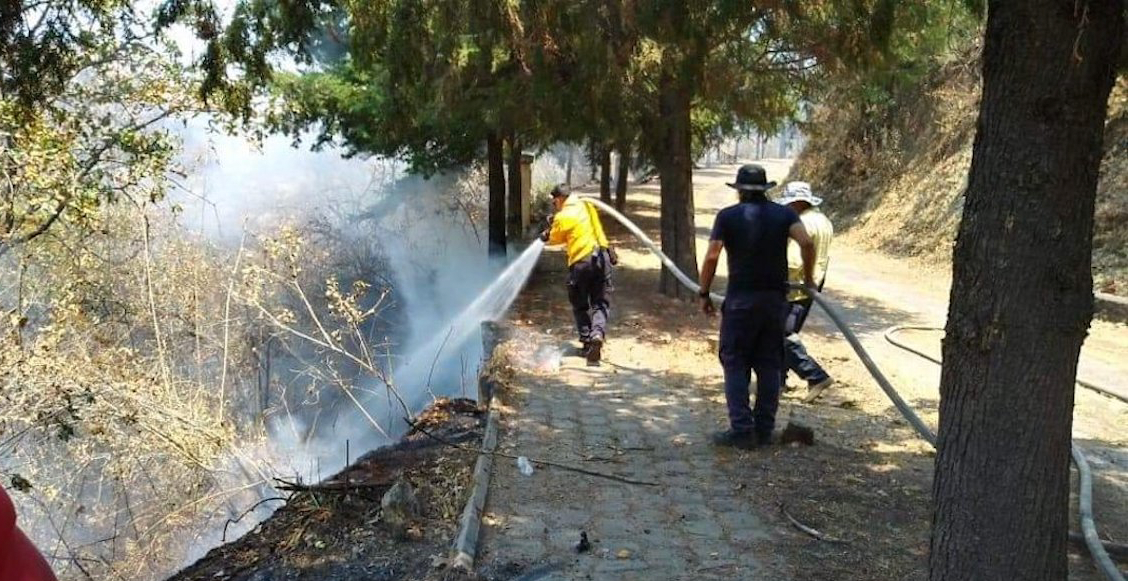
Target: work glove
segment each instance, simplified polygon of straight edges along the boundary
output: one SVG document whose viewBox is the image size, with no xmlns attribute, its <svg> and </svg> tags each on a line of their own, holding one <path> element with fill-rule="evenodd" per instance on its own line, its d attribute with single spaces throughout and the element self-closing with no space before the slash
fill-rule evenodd
<svg viewBox="0 0 1128 581">
<path fill-rule="evenodd" d="M 607 248 L 610 264 L 613 266 L 618 266 L 619 260 L 616 250 L 612 247 Z"/>
</svg>

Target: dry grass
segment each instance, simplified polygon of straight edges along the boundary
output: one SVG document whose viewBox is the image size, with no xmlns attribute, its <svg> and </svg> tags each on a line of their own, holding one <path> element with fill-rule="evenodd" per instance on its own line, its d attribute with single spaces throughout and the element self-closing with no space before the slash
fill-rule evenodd
<svg viewBox="0 0 1128 581">
<path fill-rule="evenodd" d="M 284 227 L 272 236 L 246 236 L 240 248 L 219 247 L 178 226 L 167 208 L 142 206 L 107 208 L 101 233 L 59 231 L 22 249 L 18 262 L 0 271 L 9 311 L 0 333 L 0 474 L 14 490 L 21 520 L 63 579 L 155 579 L 180 566 L 188 548 L 216 533 L 216 525 L 273 493 L 271 483 L 276 461 L 266 436 L 267 419 L 339 401 L 349 406 L 351 382 L 359 372 L 381 378 L 380 343 L 369 336 L 387 330 L 380 318 L 389 292 L 353 277 L 339 282 L 334 275 L 346 271 L 328 257 L 341 243 L 308 226 Z M 262 373 L 272 357 L 289 361 L 287 370 Z M 363 268 L 379 268 L 378 262 L 364 261 Z"/>
<path fill-rule="evenodd" d="M 811 181 L 828 199 L 827 209 L 853 244 L 946 267 L 950 263 L 952 247 L 963 208 L 963 194 L 970 165 L 979 100 L 980 72 L 977 58 L 945 65 L 908 94 L 901 95 L 895 104 L 866 118 L 858 107 L 821 107 L 810 126 L 809 144 L 793 168 L 791 178 Z M 1106 150 L 1097 197 L 1093 266 L 1096 288 L 1108 292 L 1128 294 L 1128 132 L 1128 81 L 1120 79 L 1111 97 L 1106 135 Z"/>
</svg>

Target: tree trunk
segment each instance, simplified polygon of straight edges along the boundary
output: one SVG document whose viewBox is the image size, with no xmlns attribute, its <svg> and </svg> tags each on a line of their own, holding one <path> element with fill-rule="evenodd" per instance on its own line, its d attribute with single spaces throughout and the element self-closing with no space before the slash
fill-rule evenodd
<svg viewBox="0 0 1128 581">
<path fill-rule="evenodd" d="M 590 174 L 588 182 L 589 183 L 595 182 L 597 175 L 598 151 L 595 140 L 589 141 L 587 158 Z"/>
<path fill-rule="evenodd" d="M 990 1 L 983 58 L 983 91 L 963 216 L 954 253 L 950 309 L 943 350 L 939 433 L 929 571 L 931 581 L 966 581 L 991 579 L 1062 580 L 1067 578 L 1066 546 L 1069 510 L 1069 458 L 1074 385 L 1079 353 L 1092 312 L 1091 252 L 1094 205 L 1107 103 L 1123 29 L 1121 0 L 1093 0 L 1076 3 L 1045 0 L 1000 0 Z"/>
<path fill-rule="evenodd" d="M 611 192 L 611 151 L 610 147 L 605 146 L 600 148 L 600 156 L 599 160 L 600 166 L 600 200 L 608 204 L 612 203 Z"/>
<path fill-rule="evenodd" d="M 696 249 L 692 172 L 693 168 L 691 146 L 691 100 L 690 91 L 679 83 L 673 76 L 663 76 L 660 100 L 660 112 L 661 124 L 657 159 L 660 181 L 660 214 L 661 248 L 687 276 L 695 280 L 698 276 Z M 667 269 L 662 270 L 660 288 L 662 293 L 674 297 L 693 297 L 694 293 L 683 287 Z"/>
<path fill-rule="evenodd" d="M 615 188 L 615 205 L 618 210 L 622 211 L 625 209 L 626 197 L 629 175 L 629 169 L 631 158 L 631 147 L 629 143 L 620 145 Z"/>
<path fill-rule="evenodd" d="M 565 184 L 570 189 L 572 185 L 572 178 L 574 162 L 574 147 L 569 143 L 567 152 L 565 176 Z"/>
<path fill-rule="evenodd" d="M 490 132 L 487 137 L 488 177 L 489 184 L 488 207 L 488 248 L 489 256 L 505 258 L 506 254 L 506 187 L 504 171 L 504 155 L 502 139 L 495 133 Z"/>
<path fill-rule="evenodd" d="M 521 161 L 522 153 L 520 144 L 514 136 L 508 137 L 509 148 L 508 179 L 507 228 L 508 238 L 519 239 L 523 236 L 522 227 L 522 192 Z"/>
</svg>

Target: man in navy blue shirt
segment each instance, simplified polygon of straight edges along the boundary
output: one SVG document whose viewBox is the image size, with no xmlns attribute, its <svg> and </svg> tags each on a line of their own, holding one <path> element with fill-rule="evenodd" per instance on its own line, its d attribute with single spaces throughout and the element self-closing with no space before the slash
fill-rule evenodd
<svg viewBox="0 0 1128 581">
<path fill-rule="evenodd" d="M 788 275 L 787 248 L 789 238 L 795 240 L 801 248 L 805 285 L 814 289 L 815 245 L 796 213 L 767 199 L 765 193 L 776 184 L 767 181 L 765 171 L 761 166 L 749 164 L 739 169 L 735 183 L 726 184 L 740 192 L 740 202 L 720 211 L 716 217 L 700 280 L 702 309 L 709 316 L 715 312 L 709 293 L 722 249 L 726 251 L 729 280 L 722 312 L 719 346 L 719 356 L 723 368 L 730 429 L 714 435 L 714 444 L 748 449 L 770 444 L 781 388 Z M 754 409 L 749 406 L 750 373 L 756 373 L 757 393 Z"/>
</svg>

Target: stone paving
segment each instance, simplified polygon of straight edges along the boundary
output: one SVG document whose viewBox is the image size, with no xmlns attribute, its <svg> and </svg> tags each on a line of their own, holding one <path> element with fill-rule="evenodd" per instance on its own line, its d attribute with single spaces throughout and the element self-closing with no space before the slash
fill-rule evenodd
<svg viewBox="0 0 1128 581">
<path fill-rule="evenodd" d="M 539 375 L 519 371 L 514 383 L 513 405 L 503 421 L 502 450 L 511 453 L 556 461 L 639 480 L 652 481 L 656 486 L 634 485 L 539 465 L 532 476 L 521 475 L 512 459 L 496 464 L 485 521 L 486 532 L 479 562 L 495 579 L 523 573 L 526 579 L 780 579 L 778 575 L 766 573 L 774 558 L 765 552 L 770 531 L 740 496 L 748 494 L 746 486 L 730 475 L 725 465 L 757 452 L 718 452 L 707 443 L 707 435 L 716 428 L 720 402 L 704 400 L 699 390 L 686 388 L 689 378 L 664 370 L 646 370 L 615 365 L 613 347 L 610 362 L 599 368 L 588 368 L 579 357 L 566 358 L 558 372 Z M 594 548 L 582 555 L 574 549 L 585 530 Z"/>
</svg>

